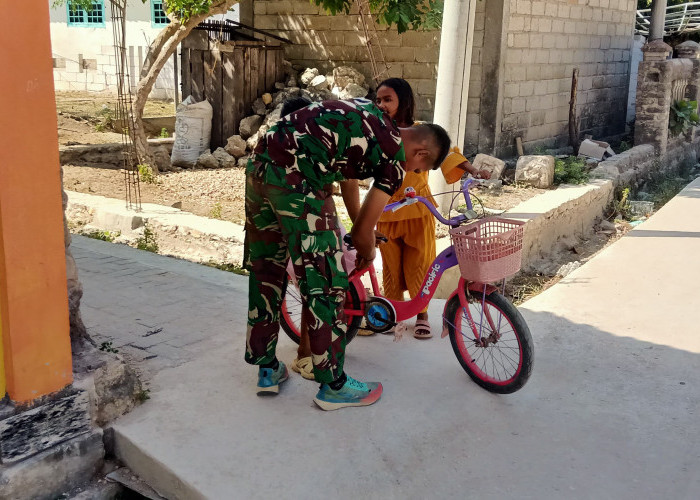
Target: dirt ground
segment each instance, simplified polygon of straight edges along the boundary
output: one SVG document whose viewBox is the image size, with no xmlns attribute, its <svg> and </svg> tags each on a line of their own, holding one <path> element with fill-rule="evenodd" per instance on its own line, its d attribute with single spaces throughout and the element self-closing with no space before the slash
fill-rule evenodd
<svg viewBox="0 0 700 500">
<path fill-rule="evenodd" d="M 242 168 L 211 170 L 184 170 L 159 174 L 155 183 L 140 183 L 141 202 L 170 206 L 179 202 L 181 209 L 198 215 L 226 220 L 239 224 L 244 223 L 244 192 L 245 174 Z M 57 93 L 58 132 L 60 145 L 114 143 L 121 142 L 121 135 L 101 128 L 114 104 L 114 96 L 72 93 Z M 542 273 L 520 273 L 508 282 L 506 292 L 517 304 L 537 294 L 561 279 L 554 275 L 557 267 L 569 262 L 578 261 L 583 263 L 627 230 L 621 225 L 613 234 L 598 232 L 557 253 L 548 264 L 550 271 Z M 64 186 L 69 190 L 121 199 L 125 197 L 125 177 L 122 171 L 92 167 L 65 165 L 64 170 Z M 480 205 L 493 210 L 505 210 L 546 191 L 522 186 L 507 185 L 493 191 L 479 187 L 473 191 L 475 208 L 479 211 Z M 145 116 L 164 116 L 174 114 L 174 103 L 161 101 L 148 101 Z M 349 221 L 341 196 L 335 196 L 340 219 L 347 225 Z M 437 236 L 445 236 L 448 230 L 440 227 Z"/>
<path fill-rule="evenodd" d="M 110 131 L 105 125 L 115 114 L 116 96 L 109 94 L 77 92 L 56 92 L 56 99 L 59 145 L 93 144 L 116 143 L 121 142 L 121 134 Z M 158 100 L 148 100 L 144 112 L 145 117 L 170 116 L 175 115 L 175 107 L 173 102 Z"/>
</svg>

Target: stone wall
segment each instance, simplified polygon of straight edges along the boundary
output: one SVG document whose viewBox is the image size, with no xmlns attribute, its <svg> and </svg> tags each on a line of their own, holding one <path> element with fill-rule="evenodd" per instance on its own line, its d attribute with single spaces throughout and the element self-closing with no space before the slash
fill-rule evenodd
<svg viewBox="0 0 700 500">
<path fill-rule="evenodd" d="M 568 108 L 573 68 L 579 67 L 578 106 L 581 133 L 601 138 L 624 132 L 636 0 L 506 0 L 502 2 L 477 1 L 467 116 L 466 151 L 494 153 L 500 156 L 514 156 L 514 138 L 522 137 L 527 152 L 537 146 L 560 147 L 568 144 Z M 259 0 L 254 3 L 254 23 L 256 27 L 278 33 L 295 43 L 285 48 L 286 58 L 296 64 L 315 67 L 327 71 L 338 65 L 353 66 L 370 76 L 369 58 L 355 7 L 349 15 L 330 16 L 307 0 Z M 421 31 L 398 34 L 379 25 L 380 40 L 391 68 L 386 76 L 402 77 L 410 82 L 417 95 L 418 119 L 432 119 L 439 48 L 439 31 Z"/>
<path fill-rule="evenodd" d="M 632 45 L 636 0 L 509 0 L 509 11 L 504 14 L 507 31 L 507 44 L 505 55 L 503 117 L 497 153 L 513 153 L 513 138 L 522 136 L 526 151 L 537 145 L 552 147 L 565 146 L 568 142 L 568 118 L 572 73 L 574 68 L 579 68 L 578 96 L 577 101 L 581 133 L 600 138 L 624 132 L 629 75 L 630 49 Z"/>
<path fill-rule="evenodd" d="M 315 67 L 329 74 L 333 67 L 344 65 L 356 68 L 370 80 L 372 75 L 369 55 L 357 12 L 357 5 L 353 4 L 350 15 L 329 16 L 319 7 L 306 0 L 255 0 L 254 5 L 254 27 L 277 33 L 295 43 L 285 47 L 285 58 L 295 64 L 307 67 Z M 381 78 L 400 77 L 409 81 L 417 95 L 417 119 L 432 120 L 436 82 L 439 45 L 439 31 L 412 31 L 400 35 L 384 26 L 377 25 L 379 40 L 390 68 Z"/>
</svg>

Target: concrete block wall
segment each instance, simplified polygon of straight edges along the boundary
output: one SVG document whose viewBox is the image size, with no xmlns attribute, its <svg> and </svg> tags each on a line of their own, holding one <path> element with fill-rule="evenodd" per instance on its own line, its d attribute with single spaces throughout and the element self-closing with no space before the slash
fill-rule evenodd
<svg viewBox="0 0 700 500">
<path fill-rule="evenodd" d="M 285 60 L 306 67 L 315 67 L 324 72 L 330 73 L 333 67 L 344 65 L 356 68 L 371 81 L 372 74 L 369 55 L 357 11 L 357 6 L 353 5 L 350 14 L 330 16 L 322 9 L 306 0 L 255 0 L 254 5 L 254 26 L 289 38 L 294 44 L 285 47 Z M 379 40 L 390 68 L 381 78 L 400 77 L 409 81 L 416 95 L 417 119 L 432 120 L 436 84 L 440 34 L 438 30 L 426 31 L 412 31 L 399 35 L 395 29 L 389 30 L 385 26 L 377 25 Z"/>
<path fill-rule="evenodd" d="M 509 14 L 504 21 L 507 25 L 507 46 L 505 56 L 503 107 L 503 117 L 497 151 L 501 154 L 514 153 L 514 137 L 522 137 L 526 151 L 536 146 L 558 147 L 568 145 L 568 119 L 572 72 L 574 68 L 579 68 L 579 76 L 577 105 L 581 133 L 601 138 L 624 132 L 629 78 L 630 54 L 633 38 L 636 0 L 507 0 L 509 4 Z"/>
</svg>

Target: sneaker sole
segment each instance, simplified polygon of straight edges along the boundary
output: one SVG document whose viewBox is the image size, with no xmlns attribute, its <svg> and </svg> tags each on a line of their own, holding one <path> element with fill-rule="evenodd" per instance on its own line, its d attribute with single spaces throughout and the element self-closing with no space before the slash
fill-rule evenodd
<svg viewBox="0 0 700 500">
<path fill-rule="evenodd" d="M 284 382 L 289 378 L 287 373 L 287 376 L 280 380 L 277 385 L 266 387 L 261 387 L 256 384 L 257 395 L 273 395 L 279 393 L 279 385 Z"/>
<path fill-rule="evenodd" d="M 354 403 L 344 402 L 331 402 L 322 400 L 318 398 L 314 398 L 314 402 L 322 409 L 326 411 L 331 411 L 347 407 L 369 406 L 379 400 L 383 392 L 383 387 L 381 385 L 360 401 Z"/>
</svg>

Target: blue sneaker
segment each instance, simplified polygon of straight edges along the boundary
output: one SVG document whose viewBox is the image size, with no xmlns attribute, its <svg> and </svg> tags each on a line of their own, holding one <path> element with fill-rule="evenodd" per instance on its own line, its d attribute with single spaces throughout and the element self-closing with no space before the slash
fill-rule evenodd
<svg viewBox="0 0 700 500">
<path fill-rule="evenodd" d="M 377 382 L 360 382 L 347 375 L 347 380 L 343 387 L 337 391 L 332 389 L 328 384 L 321 384 L 319 391 L 313 401 L 322 409 L 327 411 L 354 406 L 365 406 L 373 404 L 381 397 L 383 390 L 381 383 Z"/>
<path fill-rule="evenodd" d="M 279 391 L 279 385 L 288 379 L 288 371 L 286 365 L 281 361 L 279 361 L 279 365 L 276 371 L 271 368 L 267 368 L 259 367 L 257 389 L 257 394 L 277 394 Z"/>
</svg>

